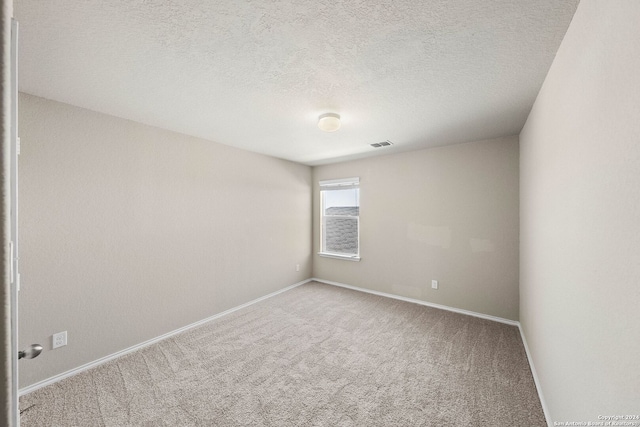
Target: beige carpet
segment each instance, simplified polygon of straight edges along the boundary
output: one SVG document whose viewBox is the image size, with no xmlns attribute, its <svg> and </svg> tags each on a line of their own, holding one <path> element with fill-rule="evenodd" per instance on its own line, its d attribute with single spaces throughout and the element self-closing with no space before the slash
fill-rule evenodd
<svg viewBox="0 0 640 427">
<path fill-rule="evenodd" d="M 22 415 L 22 426 L 422 426 L 546 426 L 517 327 L 317 283 L 309 283 L 189 331 L 22 397 L 21 409 L 34 405 Z"/>
</svg>

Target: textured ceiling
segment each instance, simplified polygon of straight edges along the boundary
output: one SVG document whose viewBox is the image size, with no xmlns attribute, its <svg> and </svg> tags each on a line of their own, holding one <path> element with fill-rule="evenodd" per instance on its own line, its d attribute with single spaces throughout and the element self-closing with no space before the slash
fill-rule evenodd
<svg viewBox="0 0 640 427">
<path fill-rule="evenodd" d="M 253 151 L 312 165 L 368 156 L 516 134 L 521 130 L 576 8 L 578 0 L 510 0 L 352 1 L 304 0 L 272 1 L 230 0 L 14 0 L 15 15 L 20 24 L 20 91 Z M 342 114 L 343 127 L 335 133 L 324 133 L 316 127 L 317 116 L 328 111 Z M 395 146 L 375 149 L 368 145 L 389 139 Z"/>
</svg>

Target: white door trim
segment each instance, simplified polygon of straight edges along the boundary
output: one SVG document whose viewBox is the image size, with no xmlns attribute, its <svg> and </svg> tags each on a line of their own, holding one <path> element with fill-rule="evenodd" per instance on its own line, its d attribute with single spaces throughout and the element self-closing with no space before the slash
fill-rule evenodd
<svg viewBox="0 0 640 427">
<path fill-rule="evenodd" d="M 11 113 L 10 172 L 10 190 L 11 196 L 10 211 L 11 223 L 10 227 L 11 243 L 10 277 L 11 283 L 11 371 L 11 422 L 13 426 L 20 427 L 18 392 L 18 295 L 19 290 L 18 249 L 18 149 L 18 65 L 17 61 L 18 47 L 18 22 L 12 19 L 11 26 Z"/>
</svg>

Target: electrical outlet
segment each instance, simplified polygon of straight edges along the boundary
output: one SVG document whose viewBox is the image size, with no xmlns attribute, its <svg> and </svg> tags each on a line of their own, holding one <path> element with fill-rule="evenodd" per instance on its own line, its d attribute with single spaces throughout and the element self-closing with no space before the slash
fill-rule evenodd
<svg viewBox="0 0 640 427">
<path fill-rule="evenodd" d="M 438 289 L 438 282 L 437 280 L 433 280 L 432 279 L 431 284 L 432 289 Z"/>
<path fill-rule="evenodd" d="M 298 264 L 296 264 L 296 272 L 299 272 L 300 270 L 300 265 Z"/>
<path fill-rule="evenodd" d="M 52 348 L 55 349 L 67 345 L 67 331 L 64 331 L 59 333 L 53 334 L 52 339 Z"/>
</svg>

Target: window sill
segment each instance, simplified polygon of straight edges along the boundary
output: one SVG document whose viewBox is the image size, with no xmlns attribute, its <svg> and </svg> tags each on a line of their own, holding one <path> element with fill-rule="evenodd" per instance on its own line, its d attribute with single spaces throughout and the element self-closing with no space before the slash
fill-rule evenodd
<svg viewBox="0 0 640 427">
<path fill-rule="evenodd" d="M 318 252 L 318 255 L 322 257 L 338 259 L 344 260 L 351 261 L 359 262 L 361 259 L 359 256 L 355 255 L 348 255 L 338 254 L 332 253 Z"/>
</svg>

